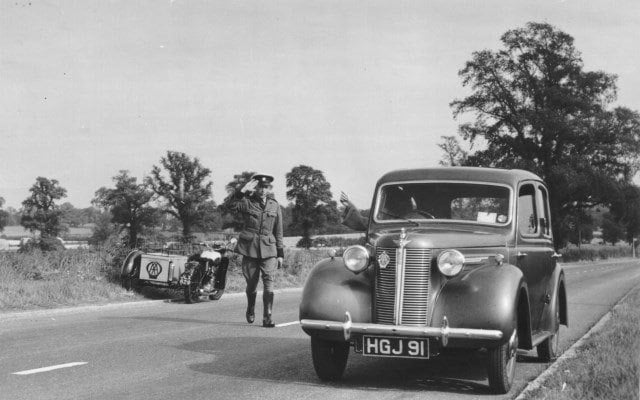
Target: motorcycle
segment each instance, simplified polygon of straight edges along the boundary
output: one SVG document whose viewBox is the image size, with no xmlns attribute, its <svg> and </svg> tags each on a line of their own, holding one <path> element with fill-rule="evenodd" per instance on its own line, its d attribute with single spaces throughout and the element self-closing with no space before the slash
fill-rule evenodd
<svg viewBox="0 0 640 400">
<path fill-rule="evenodd" d="M 203 244 L 203 250 L 189 257 L 185 266 L 184 272 L 179 276 L 179 285 L 183 287 L 183 290 L 185 302 L 190 304 L 196 302 L 200 296 L 208 295 L 209 299 L 214 300 L 220 299 L 224 293 L 226 282 L 226 278 L 230 257 L 233 253 L 237 240 L 234 238 L 227 242 L 215 242 L 211 245 L 207 244 Z"/>
</svg>

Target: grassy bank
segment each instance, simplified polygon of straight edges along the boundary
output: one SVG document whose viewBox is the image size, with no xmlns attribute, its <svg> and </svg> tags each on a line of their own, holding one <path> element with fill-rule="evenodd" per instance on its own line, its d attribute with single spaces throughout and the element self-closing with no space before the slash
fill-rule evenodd
<svg viewBox="0 0 640 400">
<path fill-rule="evenodd" d="M 10 311 L 123 301 L 152 298 L 179 298 L 181 293 L 171 290 L 145 288 L 142 294 L 128 292 L 120 286 L 119 272 L 126 250 L 115 247 L 100 249 L 84 249 L 45 253 L 35 252 L 27 254 L 12 252 L 0 252 L 0 311 Z M 307 250 L 292 248 L 285 248 L 285 268 L 278 270 L 276 274 L 276 288 L 299 287 L 304 283 L 312 266 L 327 255 L 327 249 L 317 250 Z M 563 263 L 581 260 L 595 260 L 631 256 L 631 248 L 623 246 L 582 246 L 582 248 L 570 248 L 563 250 Z M 240 266 L 240 256 L 231 262 L 227 280 L 227 292 L 244 292 L 245 285 Z"/>
<path fill-rule="evenodd" d="M 640 399 L 640 290 L 636 289 L 621 305 L 612 311 L 612 316 L 604 329 L 588 338 L 584 345 L 578 349 L 576 358 L 571 358 L 564 361 L 559 365 L 558 372 L 545 381 L 542 387 L 526 398 L 531 399 L 559 400 L 598 399 Z"/>
<path fill-rule="evenodd" d="M 15 252 L 0 252 L 0 312 L 62 307 L 86 304 L 98 304 L 110 302 L 140 300 L 152 298 L 157 299 L 179 298 L 183 294 L 174 290 L 146 288 L 140 293 L 128 292 L 121 287 L 119 273 L 124 251 L 116 249 L 80 249 L 46 253 L 36 252 L 23 254 Z M 327 255 L 327 250 L 285 249 L 285 267 L 276 272 L 276 288 L 299 287 L 303 284 L 312 266 Z M 240 266 L 241 257 L 231 261 L 227 279 L 227 292 L 244 292 L 245 285 Z"/>
</svg>

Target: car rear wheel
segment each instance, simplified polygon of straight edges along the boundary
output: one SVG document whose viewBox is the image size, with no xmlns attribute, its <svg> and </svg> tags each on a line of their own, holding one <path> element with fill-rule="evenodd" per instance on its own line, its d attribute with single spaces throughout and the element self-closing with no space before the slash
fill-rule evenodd
<svg viewBox="0 0 640 400">
<path fill-rule="evenodd" d="M 488 361 L 487 365 L 489 385 L 492 391 L 499 394 L 504 394 L 509 392 L 514 381 L 518 343 L 517 329 L 514 328 L 513 332 L 508 341 L 500 346 L 488 349 Z"/>
<path fill-rule="evenodd" d="M 341 379 L 345 369 L 350 347 L 348 342 L 338 342 L 325 340 L 314 337 L 311 337 L 311 342 L 313 365 L 318 377 L 324 381 L 333 381 Z"/>
<path fill-rule="evenodd" d="M 547 338 L 536 347 L 537 351 L 538 357 L 541 361 L 548 362 L 554 360 L 559 355 L 560 323 L 559 306 L 558 301 L 558 297 L 556 297 L 555 311 L 555 332 Z"/>
</svg>

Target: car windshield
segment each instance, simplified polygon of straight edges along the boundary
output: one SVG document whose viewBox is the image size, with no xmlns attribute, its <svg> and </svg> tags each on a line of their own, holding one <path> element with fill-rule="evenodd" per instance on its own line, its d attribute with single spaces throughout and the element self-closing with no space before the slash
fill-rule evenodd
<svg viewBox="0 0 640 400">
<path fill-rule="evenodd" d="M 382 222 L 404 220 L 427 222 L 431 220 L 445 220 L 471 222 L 486 224 L 504 225 L 509 222 L 510 196 L 510 191 L 509 187 L 492 184 L 484 184 L 449 182 L 413 182 L 411 183 L 397 183 L 385 184 L 380 189 L 375 210 L 375 220 Z"/>
</svg>

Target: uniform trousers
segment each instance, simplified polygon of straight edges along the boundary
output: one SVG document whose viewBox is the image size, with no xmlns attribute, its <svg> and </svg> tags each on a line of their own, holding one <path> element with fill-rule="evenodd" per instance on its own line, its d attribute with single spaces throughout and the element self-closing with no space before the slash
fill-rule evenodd
<svg viewBox="0 0 640 400">
<path fill-rule="evenodd" d="M 277 269 L 277 259 L 274 257 L 263 259 L 254 258 L 246 256 L 243 256 L 242 265 L 243 274 L 247 283 L 246 292 L 248 294 L 253 294 L 257 292 L 257 286 L 261 275 L 262 276 L 263 288 L 264 292 L 273 292 L 273 281 L 275 273 Z"/>
</svg>

